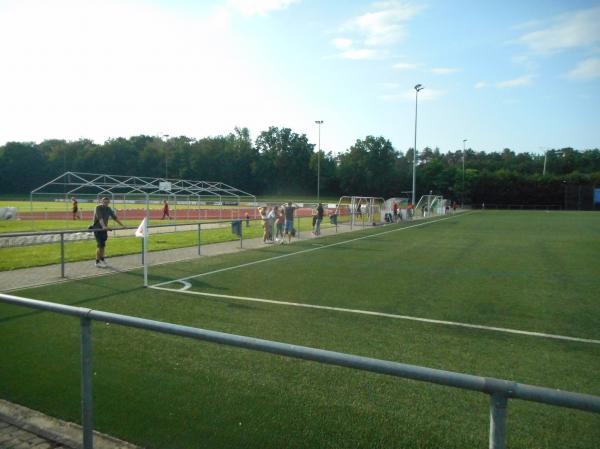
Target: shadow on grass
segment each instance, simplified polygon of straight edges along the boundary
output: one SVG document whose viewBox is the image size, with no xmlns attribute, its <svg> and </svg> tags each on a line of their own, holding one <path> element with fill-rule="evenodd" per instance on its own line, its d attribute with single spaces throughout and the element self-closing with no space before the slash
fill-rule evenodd
<svg viewBox="0 0 600 449">
<path fill-rule="evenodd" d="M 98 278 L 89 278 L 75 281 L 72 285 L 82 288 L 89 287 L 84 291 L 89 291 L 94 288 L 101 288 L 109 291 L 103 294 L 88 297 L 83 299 L 77 300 L 71 302 L 67 301 L 63 302 L 48 301 L 47 299 L 40 299 L 41 301 L 54 302 L 57 304 L 61 304 L 76 307 L 113 297 L 133 292 L 137 290 L 144 290 L 140 282 L 138 287 L 126 288 L 124 289 L 108 285 L 99 285 L 92 280 L 98 280 Z M 22 318 L 32 317 L 44 313 L 48 313 L 48 311 L 42 310 L 37 310 L 29 312 L 0 318 L 0 323 L 12 321 Z M 137 278 L 141 278 L 141 274 L 129 273 L 122 273 Z M 61 293 L 55 296 L 61 296 L 64 300 L 65 294 Z M 30 297 L 34 295 L 19 295 L 21 296 Z M 17 305 L 14 307 L 26 307 Z M 32 290 L 24 290 L 26 292 Z"/>
</svg>

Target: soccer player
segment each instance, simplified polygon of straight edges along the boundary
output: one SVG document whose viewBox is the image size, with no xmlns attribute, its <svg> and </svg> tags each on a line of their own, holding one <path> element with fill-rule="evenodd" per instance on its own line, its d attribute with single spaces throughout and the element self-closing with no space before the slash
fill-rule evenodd
<svg viewBox="0 0 600 449">
<path fill-rule="evenodd" d="M 94 221 L 91 228 L 95 230 L 94 235 L 97 243 L 96 258 L 95 266 L 101 268 L 107 267 L 105 260 L 105 248 L 108 237 L 108 230 L 111 230 L 108 226 L 108 220 L 111 218 L 117 222 L 120 226 L 124 227 L 123 223 L 118 219 L 114 211 L 109 206 L 111 200 L 107 197 L 103 197 L 101 200 L 101 204 L 97 205 L 94 215 Z"/>
</svg>

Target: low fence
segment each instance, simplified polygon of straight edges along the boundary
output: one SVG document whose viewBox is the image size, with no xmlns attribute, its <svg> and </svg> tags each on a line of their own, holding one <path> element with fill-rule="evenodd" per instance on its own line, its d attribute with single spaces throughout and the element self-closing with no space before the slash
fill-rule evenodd
<svg viewBox="0 0 600 449">
<path fill-rule="evenodd" d="M 251 238 L 246 235 L 248 231 L 244 231 L 251 223 L 253 227 L 258 224 L 262 227 L 262 220 L 240 218 L 231 220 L 203 222 L 193 222 L 154 224 L 148 226 L 150 237 L 155 237 L 161 234 L 176 232 L 196 232 L 197 236 L 190 240 L 190 244 L 188 245 L 174 247 L 173 249 L 197 247 L 197 255 L 202 255 L 202 246 L 206 244 L 206 237 L 204 244 L 202 236 L 217 228 L 231 228 L 231 238 L 209 243 L 219 243 L 239 240 L 239 247 L 243 249 L 244 239 L 260 237 L 255 231 Z M 51 244 L 56 244 L 56 260 L 52 264 L 57 264 L 60 270 L 60 277 L 65 278 L 67 274 L 65 248 L 67 243 L 83 241 L 94 241 L 93 232 L 100 229 L 82 229 L 78 230 L 68 230 L 33 232 L 7 233 L 0 233 L 0 249 L 27 246 Z M 134 238 L 134 231 L 138 227 L 120 227 L 109 230 L 111 237 L 128 238 Z M 310 215 L 298 215 L 295 218 L 296 235 L 300 238 L 301 228 L 307 229 L 306 221 L 310 219 Z M 139 255 L 139 264 L 130 267 L 137 267 L 144 264 L 143 239 L 140 238 L 139 251 L 130 252 L 120 255 Z M 324 227 L 335 226 L 337 233 L 337 222 L 328 222 L 321 225 Z M 89 254 L 89 259 L 93 259 L 93 253 Z M 301 219 L 304 223 L 301 227 Z"/>
<path fill-rule="evenodd" d="M 500 379 L 483 377 L 364 357 L 348 354 L 218 332 L 135 317 L 41 301 L 4 294 L 0 294 L 0 302 L 77 317 L 80 319 L 81 336 L 80 340 L 81 358 L 81 413 L 83 449 L 93 449 L 93 412 L 92 393 L 93 389 L 92 348 L 92 322 L 97 321 L 141 329 L 203 341 L 344 367 L 474 391 L 481 392 L 489 396 L 490 401 L 489 410 L 490 423 L 489 436 L 489 449 L 505 449 L 507 436 L 507 408 L 509 399 L 518 399 L 587 411 L 600 414 L 600 397 L 517 383 Z"/>
<path fill-rule="evenodd" d="M 35 232 L 13 233 L 4 233 L 0 234 L 0 248 L 59 243 L 60 252 L 60 260 L 59 264 L 61 277 L 65 278 L 65 243 L 74 241 L 93 240 L 94 238 L 93 233 L 102 229 L 86 229 L 84 230 L 68 230 Z M 201 255 L 201 239 L 202 231 L 217 227 L 227 227 L 242 220 L 238 220 L 228 221 L 199 222 L 185 223 L 179 224 L 173 223 L 154 225 L 147 227 L 152 230 L 151 235 L 169 232 L 190 231 L 197 231 L 197 241 L 198 255 Z M 119 227 L 110 229 L 111 236 L 126 237 L 133 238 L 136 227 Z M 231 240 L 239 239 L 242 248 L 244 236 L 240 225 L 239 230 Z M 140 264 L 143 264 L 143 239 L 140 238 L 140 249 L 138 253 L 140 257 Z M 6 246 L 3 242 L 9 242 Z"/>
</svg>

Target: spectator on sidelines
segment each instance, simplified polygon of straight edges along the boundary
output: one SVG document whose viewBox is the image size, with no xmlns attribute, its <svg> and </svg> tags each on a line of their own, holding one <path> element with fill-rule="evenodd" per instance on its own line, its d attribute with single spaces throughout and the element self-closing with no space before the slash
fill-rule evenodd
<svg viewBox="0 0 600 449">
<path fill-rule="evenodd" d="M 250 217 L 249 212 L 247 212 L 245 213 L 246 227 L 249 227 L 250 225 Z"/>
<path fill-rule="evenodd" d="M 283 233 L 283 229 L 285 221 L 285 217 L 283 208 L 277 207 L 275 207 L 276 219 L 276 230 L 275 241 L 283 242 L 284 237 Z"/>
<path fill-rule="evenodd" d="M 396 222 L 398 221 L 398 205 L 395 201 L 393 204 L 393 221 Z"/>
<path fill-rule="evenodd" d="M 293 226 L 294 224 L 294 211 L 297 209 L 292 204 L 291 200 L 284 209 L 285 221 L 285 233 L 288 237 L 288 243 L 291 243 L 291 239 L 294 234 L 295 236 L 295 230 Z M 283 239 L 281 243 L 285 242 Z"/>
<path fill-rule="evenodd" d="M 315 230 L 315 234 L 316 236 L 320 235 L 320 229 L 321 223 L 323 219 L 324 214 L 324 210 L 322 204 L 323 203 L 319 203 L 317 209 L 316 221 Z"/>
<path fill-rule="evenodd" d="M 267 215 L 268 223 L 268 240 L 272 243 L 274 240 L 274 229 L 276 218 L 276 209 L 278 208 L 274 207 L 276 208 L 269 208 Z"/>
<path fill-rule="evenodd" d="M 260 217 L 262 221 L 263 235 L 263 243 L 268 243 L 268 227 L 267 208 L 262 206 L 258 208 L 259 214 Z"/>
<path fill-rule="evenodd" d="M 412 220 L 414 213 L 414 207 L 412 203 L 413 202 L 409 202 L 407 206 L 407 220 Z"/>
<path fill-rule="evenodd" d="M 105 248 L 108 237 L 108 229 L 109 231 L 108 222 L 110 218 L 117 222 L 120 226 L 124 227 L 123 223 L 118 219 L 114 211 L 109 206 L 111 200 L 107 197 L 102 197 L 101 204 L 97 205 L 94 214 L 94 221 L 90 228 L 95 230 L 94 235 L 97 243 L 96 258 L 95 266 L 102 268 L 108 267 L 105 261 Z"/>
</svg>

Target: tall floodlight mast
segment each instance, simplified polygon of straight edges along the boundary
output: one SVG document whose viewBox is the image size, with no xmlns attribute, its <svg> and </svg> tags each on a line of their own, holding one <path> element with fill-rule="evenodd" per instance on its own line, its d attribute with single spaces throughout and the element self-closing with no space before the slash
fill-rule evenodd
<svg viewBox="0 0 600 449">
<path fill-rule="evenodd" d="M 412 189 L 412 201 L 413 207 L 415 204 L 415 197 L 416 175 L 416 170 L 417 138 L 417 115 L 418 97 L 418 93 L 425 88 L 420 84 L 414 85 L 415 93 L 415 141 L 413 155 L 413 166 Z"/>
</svg>

